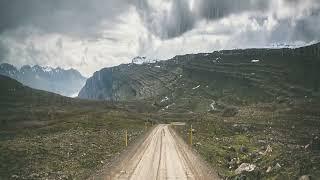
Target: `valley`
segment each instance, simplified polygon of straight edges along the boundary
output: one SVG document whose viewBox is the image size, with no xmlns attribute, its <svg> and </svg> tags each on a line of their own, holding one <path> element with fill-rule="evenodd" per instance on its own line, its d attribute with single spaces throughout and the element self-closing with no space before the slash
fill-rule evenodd
<svg viewBox="0 0 320 180">
<path fill-rule="evenodd" d="M 29 88 L 11 79 L 1 76 L 0 111 L 1 128 L 0 165 L 0 175 L 6 179 L 86 179 L 113 162 L 114 158 L 126 149 L 123 137 L 126 129 L 129 134 L 129 144 L 143 136 L 156 124 L 169 124 L 173 122 L 184 122 L 185 126 L 171 126 L 188 144 L 192 124 L 193 140 L 192 147 L 222 179 L 297 179 L 304 176 L 315 178 L 320 177 L 320 133 L 319 129 L 320 125 L 320 73 L 319 44 L 293 49 L 263 49 L 229 50 L 206 53 L 183 55 L 164 61 L 125 64 L 100 70 L 90 77 L 80 92 L 78 98 L 69 98 L 47 92 Z"/>
</svg>

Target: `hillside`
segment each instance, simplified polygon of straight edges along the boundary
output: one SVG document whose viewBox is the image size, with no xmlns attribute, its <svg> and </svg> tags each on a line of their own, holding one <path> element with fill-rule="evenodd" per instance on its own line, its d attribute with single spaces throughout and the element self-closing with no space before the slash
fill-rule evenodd
<svg viewBox="0 0 320 180">
<path fill-rule="evenodd" d="M 81 75 L 77 70 L 73 69 L 66 70 L 59 68 L 43 67 L 36 65 L 32 67 L 27 64 L 19 69 L 10 64 L 4 63 L 0 65 L 0 74 L 6 76 L 10 77 L 24 84 L 33 88 L 52 92 L 71 97 L 72 96 L 74 97 L 78 95 L 78 93 L 84 84 L 87 79 Z"/>
<path fill-rule="evenodd" d="M 193 146 L 219 173 L 224 178 L 277 179 L 297 179 L 304 175 L 319 177 L 320 173 L 319 169 L 320 135 L 319 127 L 320 123 L 320 95 L 319 91 L 320 83 L 320 43 L 311 46 L 292 49 L 255 49 L 218 51 L 211 53 L 193 54 L 178 56 L 166 61 L 151 63 L 121 65 L 116 67 L 102 69 L 87 80 L 86 84 L 79 94 L 80 98 L 89 99 L 119 101 L 124 103 L 128 101 L 143 101 L 150 106 L 156 108 L 157 112 L 152 114 L 153 118 L 161 122 L 185 121 L 187 126 L 177 129 L 188 141 L 190 124 L 195 130 Z M 236 170 L 242 163 L 249 163 L 256 167 L 253 172 L 237 174 Z"/>
<path fill-rule="evenodd" d="M 318 96 L 320 83 L 318 70 L 320 66 L 319 55 L 313 48 L 319 46 L 319 44 L 311 46 L 295 49 L 263 49 L 231 50 L 202 54 L 196 54 L 177 56 L 170 60 L 153 63 L 145 63 L 140 65 L 134 64 L 128 64 L 100 70 L 87 80 L 86 84 L 80 92 L 79 97 L 84 99 L 111 100 L 119 101 L 128 100 L 146 99 L 150 98 L 155 99 L 166 96 L 177 99 L 181 99 L 180 94 L 184 91 L 191 94 L 193 88 L 199 86 L 204 92 L 202 95 L 216 100 L 234 95 L 250 100 L 256 99 L 269 101 L 277 98 L 313 96 Z"/>
<path fill-rule="evenodd" d="M 69 98 L 48 92 L 33 89 L 23 85 L 15 80 L 0 75 L 0 179 L 86 179 L 107 164 L 121 152 L 126 148 L 123 140 L 125 128 L 128 130 L 129 138 L 129 144 L 146 131 L 145 127 L 146 115 L 139 113 L 134 109 L 129 109 L 122 105 L 118 105 L 104 102 L 86 101 Z"/>
</svg>

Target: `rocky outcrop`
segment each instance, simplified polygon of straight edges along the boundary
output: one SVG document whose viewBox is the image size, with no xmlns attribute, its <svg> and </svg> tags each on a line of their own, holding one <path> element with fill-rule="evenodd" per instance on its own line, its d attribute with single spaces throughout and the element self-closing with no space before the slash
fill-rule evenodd
<svg viewBox="0 0 320 180">
<path fill-rule="evenodd" d="M 175 67 L 161 67 L 160 63 L 156 63 L 152 64 L 145 64 L 139 65 L 133 64 L 121 65 L 116 67 L 108 68 L 103 69 L 95 73 L 92 77 L 87 80 L 86 84 L 80 92 L 79 95 L 80 98 L 88 99 L 105 100 L 112 100 L 117 101 L 126 100 L 143 99 L 154 96 L 159 94 L 164 93 L 170 92 L 170 89 L 177 78 L 179 73 L 179 68 Z"/>
</svg>

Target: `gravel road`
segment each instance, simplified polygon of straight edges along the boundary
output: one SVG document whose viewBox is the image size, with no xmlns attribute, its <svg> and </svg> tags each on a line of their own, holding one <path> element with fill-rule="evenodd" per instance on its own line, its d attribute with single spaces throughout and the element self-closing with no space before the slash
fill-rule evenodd
<svg viewBox="0 0 320 180">
<path fill-rule="evenodd" d="M 126 155 L 113 171 L 109 175 L 104 177 L 103 179 L 132 180 L 170 180 L 176 179 L 183 180 L 185 179 L 196 180 L 219 179 L 217 175 L 209 169 L 206 165 L 190 148 L 168 125 L 161 124 L 156 127 L 153 130 L 144 140 L 141 145 L 139 145 Z"/>
</svg>

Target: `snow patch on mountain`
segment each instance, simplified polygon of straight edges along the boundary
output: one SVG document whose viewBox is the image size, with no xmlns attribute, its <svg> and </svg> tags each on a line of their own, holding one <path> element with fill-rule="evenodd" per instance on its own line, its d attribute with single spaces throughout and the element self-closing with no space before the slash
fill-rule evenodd
<svg viewBox="0 0 320 180">
<path fill-rule="evenodd" d="M 46 66 L 41 69 L 45 72 L 50 72 L 54 69 L 48 66 Z"/>
<path fill-rule="evenodd" d="M 146 57 L 141 57 L 139 56 L 132 59 L 132 64 L 140 64 L 138 65 L 144 64 L 155 63 L 159 60 L 151 59 L 150 59 Z"/>
<path fill-rule="evenodd" d="M 198 86 L 192 88 L 193 90 L 197 89 L 202 85 L 198 85 Z"/>
</svg>

